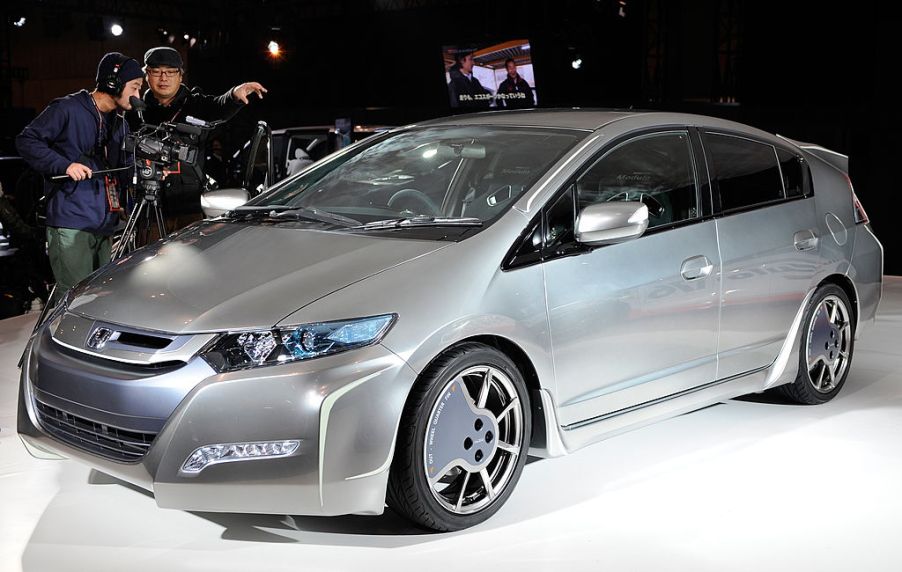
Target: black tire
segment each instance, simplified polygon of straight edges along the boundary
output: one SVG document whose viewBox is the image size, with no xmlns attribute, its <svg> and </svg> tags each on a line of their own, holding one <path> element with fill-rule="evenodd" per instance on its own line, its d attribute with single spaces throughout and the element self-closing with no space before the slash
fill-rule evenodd
<svg viewBox="0 0 902 572">
<path fill-rule="evenodd" d="M 799 353 L 799 371 L 795 382 L 777 388 L 785 397 L 800 404 L 813 405 L 824 403 L 836 396 L 844 384 L 849 372 L 854 346 L 854 320 L 851 303 L 844 290 L 835 284 L 824 284 L 817 289 L 807 305 L 802 325 Z"/>
<path fill-rule="evenodd" d="M 451 349 L 435 359 L 421 375 L 409 396 L 402 415 L 387 491 L 387 503 L 395 511 L 421 526 L 438 531 L 460 530 L 483 522 L 500 509 L 515 488 L 527 458 L 531 428 L 529 397 L 523 377 L 511 359 L 492 347 L 479 343 L 465 343 Z M 486 376 L 489 380 L 483 407 L 478 407 Z M 426 475 L 437 466 L 436 479 L 432 483 Z M 491 487 L 485 487 L 486 477 Z"/>
</svg>

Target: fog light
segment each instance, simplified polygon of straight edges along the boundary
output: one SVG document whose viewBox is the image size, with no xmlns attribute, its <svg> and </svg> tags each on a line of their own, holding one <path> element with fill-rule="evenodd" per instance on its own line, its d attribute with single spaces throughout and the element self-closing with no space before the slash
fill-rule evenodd
<svg viewBox="0 0 902 572">
<path fill-rule="evenodd" d="M 299 449 L 300 440 L 283 440 L 281 441 L 237 443 L 208 445 L 198 448 L 188 457 L 181 468 L 181 472 L 189 474 L 197 474 L 207 467 L 219 463 L 289 456 Z"/>
</svg>

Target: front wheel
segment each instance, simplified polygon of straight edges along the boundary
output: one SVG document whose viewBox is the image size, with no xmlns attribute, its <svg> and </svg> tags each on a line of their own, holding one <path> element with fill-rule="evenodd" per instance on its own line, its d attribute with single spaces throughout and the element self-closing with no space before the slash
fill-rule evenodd
<svg viewBox="0 0 902 572">
<path fill-rule="evenodd" d="M 829 401 L 839 392 L 847 377 L 852 357 L 854 342 L 854 326 L 848 296 L 840 287 L 827 283 L 817 289 L 809 302 L 804 318 L 799 360 L 799 372 L 795 382 L 780 387 L 784 395 L 794 401 L 804 404 L 819 404 Z"/>
<path fill-rule="evenodd" d="M 499 509 L 511 494 L 520 476 L 527 457 L 531 424 L 528 393 L 522 376 L 513 362 L 498 350 L 480 343 L 467 343 L 450 350 L 435 360 L 420 377 L 405 406 L 398 437 L 398 444 L 389 479 L 386 502 L 396 511 L 424 527 L 442 531 L 460 530 L 485 521 Z"/>
</svg>

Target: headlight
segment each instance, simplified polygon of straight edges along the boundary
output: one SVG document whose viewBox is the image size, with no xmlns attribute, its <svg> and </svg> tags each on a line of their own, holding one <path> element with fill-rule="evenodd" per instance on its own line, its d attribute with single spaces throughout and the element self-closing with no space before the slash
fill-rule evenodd
<svg viewBox="0 0 902 572">
<path fill-rule="evenodd" d="M 224 334 L 201 352 L 202 358 L 220 373 L 239 369 L 280 364 L 330 355 L 378 343 L 390 328 L 397 318 L 396 314 L 389 314 L 348 320 L 307 324 L 294 327 L 280 328 Z"/>
</svg>

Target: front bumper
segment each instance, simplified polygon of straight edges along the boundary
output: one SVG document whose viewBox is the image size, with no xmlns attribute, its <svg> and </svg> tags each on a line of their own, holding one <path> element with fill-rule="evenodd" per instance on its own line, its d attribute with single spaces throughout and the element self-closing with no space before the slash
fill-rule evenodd
<svg viewBox="0 0 902 572">
<path fill-rule="evenodd" d="M 109 364 L 77 355 L 53 342 L 45 328 L 32 342 L 23 365 L 19 393 L 18 432 L 30 450 L 40 456 L 47 452 L 78 460 L 102 472 L 152 491 L 159 507 L 201 511 L 315 515 L 382 514 L 385 492 L 401 410 L 417 374 L 401 359 L 380 345 L 304 362 L 218 374 L 197 357 L 180 368 L 157 375 L 124 376 Z M 98 434 L 138 431 L 158 431 L 143 456 L 131 462 L 104 457 L 79 442 L 54 434 L 47 417 L 47 410 L 61 411 L 64 423 L 76 419 L 96 423 Z M 183 463 L 197 447 L 213 444 L 281 440 L 301 440 L 300 448 L 290 456 L 215 464 L 192 476 L 179 471 Z M 58 372 L 66 372 L 66 383 L 60 383 Z"/>
</svg>

